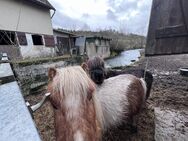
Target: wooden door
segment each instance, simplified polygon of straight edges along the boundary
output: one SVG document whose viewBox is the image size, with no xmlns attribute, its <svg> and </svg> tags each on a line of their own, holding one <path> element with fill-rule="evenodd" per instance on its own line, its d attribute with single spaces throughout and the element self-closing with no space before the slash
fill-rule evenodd
<svg viewBox="0 0 188 141">
<path fill-rule="evenodd" d="M 153 0 L 153 1 L 150 20 L 148 33 L 146 49 L 146 56 L 161 55 L 177 54 L 188 53 L 188 0 Z"/>
</svg>

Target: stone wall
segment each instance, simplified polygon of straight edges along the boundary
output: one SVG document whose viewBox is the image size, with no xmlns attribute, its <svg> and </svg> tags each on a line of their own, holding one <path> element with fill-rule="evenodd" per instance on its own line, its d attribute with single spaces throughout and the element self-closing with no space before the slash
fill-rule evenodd
<svg viewBox="0 0 188 141">
<path fill-rule="evenodd" d="M 35 65 L 23 66 L 25 67 L 20 66 L 16 64 L 13 65 L 16 76 L 18 80 L 19 84 L 22 89 L 22 91 L 23 95 L 27 95 L 30 94 L 30 90 L 40 86 L 43 85 L 47 84 L 48 79 L 47 77 L 48 69 L 51 67 L 59 68 L 64 67 L 70 64 L 70 63 L 64 61 L 61 61 L 57 62 L 52 62 L 46 63 Z"/>
</svg>

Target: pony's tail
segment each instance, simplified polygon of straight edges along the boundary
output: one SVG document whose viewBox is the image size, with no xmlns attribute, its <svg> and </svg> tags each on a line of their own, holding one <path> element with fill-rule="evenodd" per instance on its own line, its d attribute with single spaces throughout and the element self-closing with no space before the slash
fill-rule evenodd
<svg viewBox="0 0 188 141">
<path fill-rule="evenodd" d="M 146 100 L 149 98 L 152 85 L 153 81 L 153 77 L 151 73 L 148 71 L 146 71 L 144 80 L 145 80 L 147 88 L 146 96 Z"/>
<path fill-rule="evenodd" d="M 148 99 L 147 98 L 147 85 L 144 79 L 142 78 L 140 78 L 141 84 L 144 90 L 144 100 Z"/>
</svg>

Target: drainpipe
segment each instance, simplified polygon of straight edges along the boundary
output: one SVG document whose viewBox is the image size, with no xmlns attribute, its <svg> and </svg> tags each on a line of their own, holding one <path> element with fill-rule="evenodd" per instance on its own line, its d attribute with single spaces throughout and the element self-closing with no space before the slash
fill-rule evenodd
<svg viewBox="0 0 188 141">
<path fill-rule="evenodd" d="M 54 11 L 51 17 L 51 19 L 52 19 L 56 12 L 56 10 L 54 9 L 52 10 Z"/>
</svg>

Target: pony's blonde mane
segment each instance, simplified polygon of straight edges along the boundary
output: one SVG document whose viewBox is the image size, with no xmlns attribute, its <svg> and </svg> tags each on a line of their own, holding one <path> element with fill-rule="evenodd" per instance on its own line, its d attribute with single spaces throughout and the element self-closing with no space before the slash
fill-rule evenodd
<svg viewBox="0 0 188 141">
<path fill-rule="evenodd" d="M 82 67 L 78 66 L 73 66 L 69 67 L 58 69 L 57 70 L 56 76 L 53 79 L 52 85 L 53 87 L 53 91 L 59 93 L 60 95 L 60 101 L 63 101 L 66 97 L 70 97 L 70 95 L 72 99 L 75 99 L 75 102 L 79 101 L 79 99 L 83 98 L 85 102 L 86 97 L 87 99 L 88 94 L 88 90 L 91 86 L 95 88 L 95 84 L 94 83 L 89 77 Z M 101 127 L 103 127 L 103 114 L 100 102 L 97 98 L 95 92 L 96 92 L 95 89 L 92 95 L 92 98 L 94 102 L 95 112 L 96 110 L 96 115 Z M 62 103 L 64 102 L 60 102 Z"/>
<path fill-rule="evenodd" d="M 60 96 L 61 100 L 68 96 L 73 95 L 80 95 L 80 93 L 82 97 L 85 98 L 87 97 L 87 91 L 90 86 L 90 85 L 94 85 L 93 83 L 82 68 L 79 66 L 72 66 L 74 67 L 69 67 L 58 69 L 57 68 L 57 73 L 53 80 L 53 87 L 55 91 L 60 93 Z"/>
</svg>

